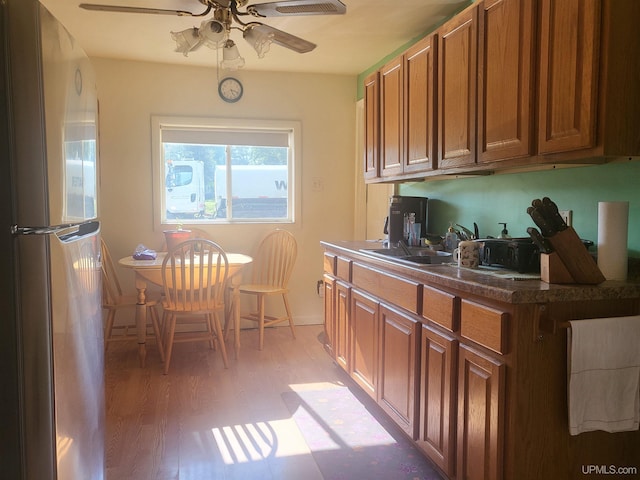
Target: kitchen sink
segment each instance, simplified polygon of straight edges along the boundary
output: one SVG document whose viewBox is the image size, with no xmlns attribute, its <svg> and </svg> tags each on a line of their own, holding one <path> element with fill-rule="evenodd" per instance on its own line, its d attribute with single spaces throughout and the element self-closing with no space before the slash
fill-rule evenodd
<svg viewBox="0 0 640 480">
<path fill-rule="evenodd" d="M 452 262 L 452 254 L 448 252 L 437 251 L 427 248 L 408 247 L 409 253 L 400 248 L 363 249 L 359 251 L 378 257 L 401 263 L 412 265 L 429 265 L 447 263 Z"/>
</svg>

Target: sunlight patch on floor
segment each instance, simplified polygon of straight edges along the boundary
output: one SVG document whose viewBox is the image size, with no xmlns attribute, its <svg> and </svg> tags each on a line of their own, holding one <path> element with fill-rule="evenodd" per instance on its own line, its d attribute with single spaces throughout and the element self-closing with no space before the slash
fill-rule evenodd
<svg viewBox="0 0 640 480">
<path fill-rule="evenodd" d="M 219 452 L 224 463 L 229 465 L 262 460 L 271 457 L 284 457 L 309 454 L 310 452 L 293 419 L 284 419 L 265 422 L 219 427 L 215 427 L 211 431 Z"/>
</svg>

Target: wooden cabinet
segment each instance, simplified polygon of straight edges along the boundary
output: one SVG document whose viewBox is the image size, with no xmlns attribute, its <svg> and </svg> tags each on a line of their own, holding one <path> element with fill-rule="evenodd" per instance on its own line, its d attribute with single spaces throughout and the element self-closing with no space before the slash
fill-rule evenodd
<svg viewBox="0 0 640 480">
<path fill-rule="evenodd" d="M 546 285 L 496 280 L 489 286 L 483 286 L 486 279 L 468 272 L 462 280 L 456 270 L 416 269 L 383 263 L 354 250 L 347 252 L 344 243 L 325 245 L 325 294 L 334 298 L 325 301 L 326 332 L 337 362 L 414 441 L 417 447 L 436 464 L 446 478 L 476 480 L 536 480 L 542 478 L 580 479 L 583 465 L 633 465 L 633 460 L 640 457 L 640 432 L 590 432 L 577 438 L 570 436 L 567 426 L 566 330 L 558 327 L 562 322 L 601 317 L 638 315 L 640 307 L 640 290 L 627 283 L 619 287 L 609 285 L 566 288 L 560 297 Z"/>
<path fill-rule="evenodd" d="M 324 342 L 324 349 L 335 359 L 334 345 L 336 340 L 335 335 L 335 323 L 335 278 L 325 274 L 323 277 L 324 311 L 324 331 L 325 335 Z"/>
<path fill-rule="evenodd" d="M 561 1 L 541 0 L 540 45 L 540 85 L 539 106 L 538 151 L 543 154 L 588 148 L 595 146 L 599 40 L 600 12 L 600 0 L 565 0 Z"/>
<path fill-rule="evenodd" d="M 458 358 L 457 457 L 456 478 L 467 480 L 499 480 L 503 478 L 503 442 L 505 391 L 505 366 L 495 359 L 484 355 L 465 345 L 460 345 Z"/>
<path fill-rule="evenodd" d="M 379 74 L 377 71 L 367 76 L 364 82 L 364 151 L 364 176 L 366 180 L 375 178 L 379 176 Z"/>
<path fill-rule="evenodd" d="M 370 296 L 353 288 L 351 295 L 351 319 L 350 323 L 352 360 L 350 373 L 352 377 L 372 398 L 377 400 L 378 366 L 379 344 L 379 302 Z"/>
<path fill-rule="evenodd" d="M 382 304 L 380 308 L 380 369 L 378 391 L 378 402 L 385 411 L 412 439 L 416 439 L 415 428 L 415 408 L 417 361 L 416 355 L 419 338 L 417 327 L 418 323 L 413 317 Z"/>
<path fill-rule="evenodd" d="M 421 328 L 420 364 L 421 368 L 419 403 L 419 418 L 417 444 L 442 471 L 449 477 L 454 477 L 455 469 L 455 452 L 456 410 L 457 400 L 455 396 L 456 389 L 458 341 L 451 335 L 437 331 L 433 328 L 423 324 Z"/>
<path fill-rule="evenodd" d="M 601 163 L 620 157 L 640 156 L 640 132 L 628 126 L 640 124 L 640 95 L 636 94 L 640 63 L 632 60 L 640 53 L 640 36 L 636 33 L 640 18 L 640 2 L 632 0 L 486 0 L 469 6 L 433 33 L 384 66 L 375 76 L 368 77 L 365 87 L 365 97 L 373 96 L 376 84 L 380 87 L 379 97 L 372 97 L 371 113 L 379 106 L 379 131 L 374 120 L 367 120 L 367 151 L 374 153 L 374 144 L 379 146 L 378 178 L 372 174 L 375 157 L 367 157 L 365 177 L 369 180 L 392 181 L 458 173 L 484 173 L 522 167 L 533 169 L 552 163 L 576 164 Z M 377 145 L 373 140 L 379 132 Z"/>
<path fill-rule="evenodd" d="M 408 50 L 404 56 L 405 74 L 405 108 L 404 125 L 406 149 L 404 159 L 403 174 L 427 171 L 436 168 L 435 129 L 435 77 L 434 62 L 437 55 L 437 35 L 429 35 Z"/>
<path fill-rule="evenodd" d="M 438 138 L 439 150 L 438 167 L 442 169 L 474 165 L 476 161 L 476 124 L 477 26 L 477 6 L 464 11 L 445 24 L 440 30 L 440 45 L 438 59 Z"/>
<path fill-rule="evenodd" d="M 396 176 L 402 173 L 403 164 L 404 138 L 403 130 L 404 126 L 404 66 L 402 57 L 397 57 L 383 67 L 380 71 L 380 173 L 381 177 L 390 176 Z"/>
<path fill-rule="evenodd" d="M 351 289 L 349 285 L 341 281 L 336 281 L 335 286 L 335 300 L 334 313 L 335 317 L 334 346 L 334 353 L 336 361 L 344 370 L 349 371 L 349 324 L 350 297 Z"/>
<path fill-rule="evenodd" d="M 533 146 L 534 108 L 533 102 L 535 87 L 534 64 L 535 58 L 534 41 L 536 14 L 533 0 L 486 0 L 479 6 L 478 35 L 478 106 L 477 123 L 478 145 L 478 162 L 486 163 L 530 156 L 534 153 Z"/>
</svg>

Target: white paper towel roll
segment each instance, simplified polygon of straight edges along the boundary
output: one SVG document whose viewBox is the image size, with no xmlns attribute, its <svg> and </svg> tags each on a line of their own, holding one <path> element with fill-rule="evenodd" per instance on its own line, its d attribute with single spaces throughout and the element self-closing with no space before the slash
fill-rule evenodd
<svg viewBox="0 0 640 480">
<path fill-rule="evenodd" d="M 624 281 L 627 279 L 628 261 L 628 224 L 629 202 L 599 202 L 598 207 L 598 237 L 597 260 L 598 266 L 607 280 L 620 280 Z"/>
</svg>

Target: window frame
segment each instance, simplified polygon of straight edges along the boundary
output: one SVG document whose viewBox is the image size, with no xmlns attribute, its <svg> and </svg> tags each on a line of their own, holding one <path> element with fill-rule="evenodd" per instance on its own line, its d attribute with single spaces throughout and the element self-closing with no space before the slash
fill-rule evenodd
<svg viewBox="0 0 640 480">
<path fill-rule="evenodd" d="M 155 229 L 163 229 L 178 225 L 216 225 L 259 224 L 281 224 L 296 225 L 300 222 L 301 206 L 301 122 L 292 120 L 237 119 L 210 117 L 162 116 L 151 116 L 152 144 L 152 163 L 153 191 L 152 206 Z M 281 219 L 251 218 L 221 219 L 217 218 L 189 219 L 167 219 L 164 191 L 166 172 L 162 144 L 162 130 L 180 129 L 182 128 L 210 128 L 217 131 L 260 130 L 286 132 L 289 138 L 288 196 L 290 200 L 289 217 Z"/>
</svg>

